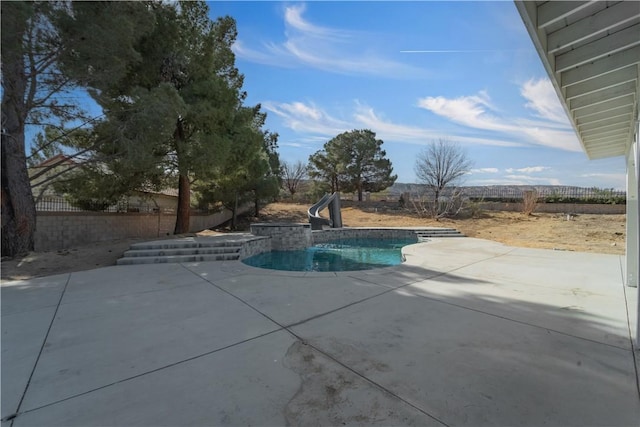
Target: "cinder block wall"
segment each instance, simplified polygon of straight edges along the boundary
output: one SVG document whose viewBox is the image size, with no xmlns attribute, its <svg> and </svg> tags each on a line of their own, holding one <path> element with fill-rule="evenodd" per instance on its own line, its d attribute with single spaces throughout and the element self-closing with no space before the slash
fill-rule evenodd
<svg viewBox="0 0 640 427">
<path fill-rule="evenodd" d="M 540 213 L 556 213 L 595 214 L 622 214 L 626 213 L 626 205 L 622 204 L 610 205 L 612 204 L 590 204 L 568 203 L 538 203 L 534 211 Z M 481 208 L 486 210 L 501 211 L 513 211 L 518 212 L 522 211 L 522 203 L 485 202 L 481 204 Z"/>
<path fill-rule="evenodd" d="M 271 237 L 271 250 L 297 250 L 304 249 L 312 245 L 311 228 L 311 224 L 289 224 L 285 223 L 263 224 L 251 224 L 251 234 L 258 236 Z"/>
<path fill-rule="evenodd" d="M 231 219 L 232 217 L 232 212 L 226 209 L 220 212 L 208 215 L 192 215 L 190 219 L 190 232 L 198 232 L 210 228 L 214 227 L 223 223 Z M 175 216 L 174 218 L 174 222 L 172 226 L 171 231 L 173 231 L 175 223 Z"/>
<path fill-rule="evenodd" d="M 176 216 L 163 214 L 131 213 L 73 212 L 38 212 L 36 225 L 35 246 L 35 251 L 43 251 L 64 249 L 79 245 L 85 245 L 97 242 L 130 238 L 157 238 L 172 235 L 175 226 Z M 197 232 L 220 225 L 231 218 L 231 211 L 224 211 L 209 215 L 192 215 L 190 219 L 190 232 Z"/>
</svg>

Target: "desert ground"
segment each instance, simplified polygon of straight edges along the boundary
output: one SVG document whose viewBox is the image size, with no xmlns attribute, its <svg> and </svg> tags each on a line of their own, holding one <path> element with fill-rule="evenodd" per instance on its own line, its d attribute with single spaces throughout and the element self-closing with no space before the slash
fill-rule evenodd
<svg viewBox="0 0 640 427">
<path fill-rule="evenodd" d="M 378 227 L 427 226 L 455 228 L 467 236 L 497 241 L 512 246 L 614 254 L 624 254 L 625 234 L 625 215 L 596 215 L 580 214 L 567 221 L 566 215 L 538 213 L 528 216 L 518 212 L 504 212 L 484 211 L 473 217 L 436 220 L 421 218 L 409 210 L 389 209 L 369 206 L 347 205 L 342 208 L 343 225 L 347 227 Z M 106 242 L 49 252 L 34 252 L 22 257 L 2 260 L 0 272 L 2 279 L 24 279 L 85 270 L 113 265 L 133 243 L 151 239 L 128 239 Z M 240 222 L 240 230 L 248 230 L 250 222 L 307 222 L 306 212 L 308 204 L 272 203 L 263 208 L 258 218 L 247 218 Z M 197 233 L 203 235 L 230 231 L 224 227 Z"/>
</svg>

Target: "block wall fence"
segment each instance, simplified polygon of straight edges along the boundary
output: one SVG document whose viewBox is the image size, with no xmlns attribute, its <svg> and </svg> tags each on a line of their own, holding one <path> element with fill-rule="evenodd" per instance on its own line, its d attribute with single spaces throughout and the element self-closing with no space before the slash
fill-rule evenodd
<svg viewBox="0 0 640 427">
<path fill-rule="evenodd" d="M 176 214 L 78 212 L 38 212 L 36 219 L 35 251 L 44 251 L 65 249 L 79 245 L 85 245 L 98 242 L 130 238 L 159 238 L 168 236 L 173 234 L 176 218 Z M 225 210 L 217 213 L 207 215 L 193 214 L 190 219 L 190 232 L 196 232 L 217 226 L 231 219 L 231 211 Z"/>
<path fill-rule="evenodd" d="M 35 251 L 44 251 L 65 249 L 80 245 L 85 245 L 98 242 L 130 238 L 160 238 L 172 235 L 175 224 L 176 216 L 171 214 L 78 212 L 37 212 L 37 229 L 35 237 Z M 625 214 L 625 205 L 583 204 L 541 204 L 537 205 L 535 212 L 587 214 Z M 193 214 L 190 220 L 190 232 L 196 232 L 217 226 L 231 219 L 231 211 L 225 210 L 214 214 L 206 215 Z M 483 203 L 482 208 L 488 210 L 515 211 L 521 211 L 522 207 L 520 203 Z M 243 212 L 251 208 L 247 206 Z"/>
<path fill-rule="evenodd" d="M 626 204 L 591 204 L 569 203 L 538 203 L 533 213 L 553 213 L 576 214 L 626 214 Z M 482 209 L 496 211 L 511 211 L 522 212 L 522 203 L 485 202 L 480 205 Z"/>
</svg>

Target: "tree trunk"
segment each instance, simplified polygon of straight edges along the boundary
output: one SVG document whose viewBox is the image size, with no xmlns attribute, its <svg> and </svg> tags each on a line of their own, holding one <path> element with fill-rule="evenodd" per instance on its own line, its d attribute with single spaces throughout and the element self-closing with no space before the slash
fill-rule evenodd
<svg viewBox="0 0 640 427">
<path fill-rule="evenodd" d="M 34 250 L 34 238 L 36 227 L 36 211 L 26 165 L 25 146 L 25 120 L 28 113 L 25 101 L 27 81 L 21 47 L 25 29 L 22 21 L 18 19 L 11 25 L 5 25 L 5 14 L 3 10 L 2 59 L 3 89 L 2 102 L 1 171 L 1 256 L 15 256 Z"/>
<path fill-rule="evenodd" d="M 234 205 L 232 211 L 232 216 L 231 229 L 234 230 L 236 229 L 236 221 L 238 205 L 238 194 L 236 191 L 235 196 Z"/>
<path fill-rule="evenodd" d="M 439 220 L 439 215 L 440 211 L 439 204 L 440 193 L 440 189 L 436 189 L 434 199 L 433 214 L 432 214 L 434 219 Z"/>
<path fill-rule="evenodd" d="M 361 202 L 363 201 L 363 190 L 362 185 L 358 185 L 357 189 L 358 195 L 358 201 Z"/>
<path fill-rule="evenodd" d="M 188 173 L 188 167 L 184 164 L 183 153 L 183 145 L 185 142 L 185 131 L 183 125 L 182 119 L 178 118 L 176 125 L 176 129 L 174 133 L 174 138 L 176 153 L 178 160 L 179 185 L 178 190 L 178 201 L 176 221 L 174 230 L 174 234 L 179 234 L 188 233 L 190 228 L 190 183 Z"/>
<path fill-rule="evenodd" d="M 255 217 L 259 217 L 259 211 L 260 207 L 259 204 L 259 200 L 258 191 L 254 190 L 254 197 L 255 195 L 254 204 L 254 209 Z"/>
<path fill-rule="evenodd" d="M 178 200 L 177 214 L 174 234 L 181 234 L 189 232 L 190 224 L 190 185 L 189 178 L 185 174 L 181 173 L 179 177 Z"/>
<path fill-rule="evenodd" d="M 15 115 L 3 108 L 3 114 L 6 120 L 1 142 L 1 205 L 2 241 L 1 246 L 2 256 L 16 256 L 34 250 L 34 236 L 36 228 L 36 211 L 26 166 L 26 160 L 24 148 L 24 128 L 20 126 L 16 129 L 15 122 Z"/>
</svg>

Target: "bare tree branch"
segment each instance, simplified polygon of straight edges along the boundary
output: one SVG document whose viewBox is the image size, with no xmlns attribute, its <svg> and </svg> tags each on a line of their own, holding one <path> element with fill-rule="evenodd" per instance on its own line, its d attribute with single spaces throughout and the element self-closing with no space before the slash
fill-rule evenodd
<svg viewBox="0 0 640 427">
<path fill-rule="evenodd" d="M 471 162 L 467 157 L 466 152 L 456 143 L 441 139 L 431 144 L 418 154 L 414 168 L 418 180 L 427 187 L 430 194 L 424 193 L 418 196 L 419 203 L 413 205 L 417 210 L 434 218 L 439 218 L 450 215 L 455 215 L 462 207 L 462 193 L 456 188 L 463 176 L 468 173 L 472 166 Z"/>
<path fill-rule="evenodd" d="M 302 161 L 298 161 L 292 164 L 286 161 L 282 163 L 282 168 L 283 178 L 282 182 L 285 188 L 289 191 L 291 195 L 291 199 L 293 200 L 294 196 L 298 189 L 300 182 L 307 177 L 307 167 Z"/>
<path fill-rule="evenodd" d="M 85 126 L 98 120 L 104 116 L 104 114 L 100 115 L 92 118 L 85 121 L 79 125 L 69 130 L 65 130 L 63 127 L 55 125 L 49 125 L 60 130 L 64 130 L 64 132 L 55 138 L 42 145 L 38 150 L 34 150 L 27 158 L 28 160 L 41 151 L 72 134 L 74 132 L 85 127 Z"/>
</svg>

